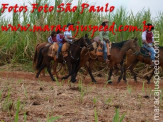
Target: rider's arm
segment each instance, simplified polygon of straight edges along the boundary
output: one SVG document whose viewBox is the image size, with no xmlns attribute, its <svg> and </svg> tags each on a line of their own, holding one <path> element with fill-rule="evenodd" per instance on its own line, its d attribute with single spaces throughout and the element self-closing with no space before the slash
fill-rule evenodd
<svg viewBox="0 0 163 122">
<path fill-rule="evenodd" d="M 51 43 L 52 43 L 52 39 L 51 35 L 48 39 L 48 42 Z"/>
<path fill-rule="evenodd" d="M 108 42 L 109 40 L 109 31 L 106 31 L 104 36 L 103 37 L 104 40 Z"/>
<path fill-rule="evenodd" d="M 64 34 L 66 40 L 68 41 L 74 39 L 72 36 L 71 30 L 69 33 L 69 31 L 65 31 Z"/>
<path fill-rule="evenodd" d="M 101 31 L 99 35 L 100 39 L 100 41 L 103 41 L 103 31 Z"/>
<path fill-rule="evenodd" d="M 61 39 L 59 34 L 57 34 L 56 38 L 58 42 L 60 42 L 64 39 Z"/>
<path fill-rule="evenodd" d="M 146 32 L 145 30 L 142 34 L 142 38 L 143 42 L 144 43 L 148 46 L 149 46 L 148 42 L 146 40 Z"/>
<path fill-rule="evenodd" d="M 152 39 L 152 43 L 154 43 L 154 35 L 153 33 Z"/>
</svg>

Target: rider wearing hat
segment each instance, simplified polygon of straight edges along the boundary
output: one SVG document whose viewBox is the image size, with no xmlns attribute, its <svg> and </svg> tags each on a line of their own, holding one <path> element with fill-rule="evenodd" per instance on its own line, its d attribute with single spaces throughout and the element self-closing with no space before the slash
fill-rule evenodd
<svg viewBox="0 0 163 122">
<path fill-rule="evenodd" d="M 48 38 L 48 42 L 52 44 L 55 42 L 57 42 L 56 37 L 56 32 L 52 31 L 50 37 Z"/>
<path fill-rule="evenodd" d="M 57 58 L 58 58 L 60 53 L 62 49 L 63 44 L 65 43 L 64 40 L 64 36 L 61 31 L 58 30 L 57 33 L 56 37 L 59 47 L 57 53 Z"/>
<path fill-rule="evenodd" d="M 72 32 L 67 28 L 71 25 L 75 25 L 74 24 L 68 23 L 67 26 L 65 33 L 64 31 L 65 40 L 68 42 L 73 42 L 71 41 L 75 38 L 72 37 Z"/>
<path fill-rule="evenodd" d="M 151 62 L 152 60 L 151 65 L 153 66 L 154 65 L 155 55 L 156 53 L 154 48 L 153 47 L 154 39 L 152 30 L 154 30 L 154 26 L 151 24 L 149 23 L 147 24 L 148 28 L 146 29 L 147 30 L 142 33 L 143 47 L 149 51 L 151 55 Z"/>
<path fill-rule="evenodd" d="M 107 48 L 107 43 L 109 43 L 109 31 L 101 31 L 100 34 L 100 41 L 103 43 L 103 47 L 104 59 L 106 62 L 107 63 L 109 61 L 107 55 L 107 50 L 110 50 L 108 49 Z M 103 26 L 103 30 L 105 26 L 108 26 L 108 20 L 104 20 L 101 25 Z"/>
</svg>

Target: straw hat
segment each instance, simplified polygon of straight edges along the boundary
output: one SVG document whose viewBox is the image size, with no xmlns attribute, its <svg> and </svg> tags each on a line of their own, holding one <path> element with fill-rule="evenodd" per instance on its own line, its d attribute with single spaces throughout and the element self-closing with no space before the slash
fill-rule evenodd
<svg viewBox="0 0 163 122">
<path fill-rule="evenodd" d="M 105 18 L 102 22 L 108 23 L 109 21 L 106 19 Z"/>
</svg>

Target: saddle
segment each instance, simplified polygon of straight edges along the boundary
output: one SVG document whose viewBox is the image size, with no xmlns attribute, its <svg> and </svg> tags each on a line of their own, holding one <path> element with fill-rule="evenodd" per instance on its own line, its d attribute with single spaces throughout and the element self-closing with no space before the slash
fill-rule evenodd
<svg viewBox="0 0 163 122">
<path fill-rule="evenodd" d="M 99 42 L 97 42 L 96 55 L 99 56 L 103 56 L 103 42 L 102 44 L 99 40 Z M 112 44 L 109 42 L 110 43 L 106 43 L 107 49 L 107 54 L 109 57 L 111 48 L 110 46 Z"/>
<path fill-rule="evenodd" d="M 143 56 L 150 57 L 150 53 L 146 48 L 142 47 L 140 48 L 140 52 Z"/>
<path fill-rule="evenodd" d="M 54 60 L 56 60 L 56 57 L 59 46 L 58 43 L 53 43 L 49 48 L 48 54 L 50 57 L 54 57 Z M 69 56 L 68 55 L 68 51 L 70 44 L 67 42 L 63 44 L 61 54 L 62 52 L 63 57 Z"/>
</svg>

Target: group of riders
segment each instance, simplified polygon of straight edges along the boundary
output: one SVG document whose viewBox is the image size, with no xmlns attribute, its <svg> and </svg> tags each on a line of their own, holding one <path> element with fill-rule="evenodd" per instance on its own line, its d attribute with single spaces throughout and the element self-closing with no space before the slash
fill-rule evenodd
<svg viewBox="0 0 163 122">
<path fill-rule="evenodd" d="M 67 26 L 66 31 L 64 33 L 58 30 L 59 31 L 55 32 L 53 31 L 48 39 L 48 42 L 52 44 L 54 43 L 58 43 L 59 48 L 58 49 L 56 57 L 57 59 L 60 53 L 61 53 L 62 47 L 65 42 L 71 43 L 75 40 L 77 40 L 77 38 L 73 38 L 72 33 L 68 28 L 70 25 L 74 25 L 70 23 L 68 23 Z M 142 39 L 143 47 L 150 52 L 151 62 L 151 66 L 155 65 L 154 64 L 155 56 L 156 53 L 153 47 L 154 39 L 152 30 L 154 30 L 154 26 L 151 24 L 149 23 L 146 25 L 152 29 L 147 28 L 142 34 Z M 99 40 L 103 46 L 103 57 L 106 63 L 110 62 L 109 61 L 108 57 L 110 56 L 110 48 L 109 50 L 110 46 L 109 47 L 110 43 L 109 36 L 109 31 L 101 31 L 99 35 Z M 102 27 L 108 26 L 108 20 L 104 20 L 101 25 L 104 26 Z"/>
</svg>

